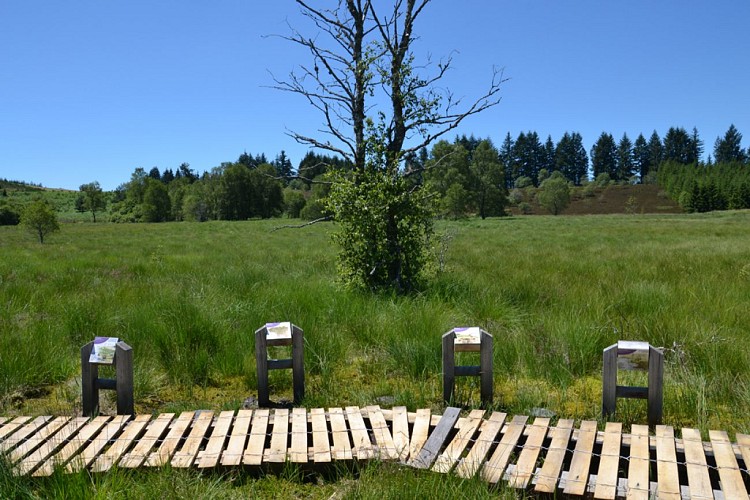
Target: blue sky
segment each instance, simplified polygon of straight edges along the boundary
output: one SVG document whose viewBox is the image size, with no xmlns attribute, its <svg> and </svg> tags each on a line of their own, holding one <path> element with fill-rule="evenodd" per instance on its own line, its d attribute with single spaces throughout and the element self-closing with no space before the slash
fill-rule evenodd
<svg viewBox="0 0 750 500">
<path fill-rule="evenodd" d="M 218 0 L 210 2 L 190 0 L 1 0 L 0 5 L 0 178 L 29 181 L 49 187 L 76 189 L 83 183 L 98 181 L 107 191 L 126 181 L 136 167 L 172 169 L 187 161 L 198 173 L 235 159 L 244 151 L 274 158 L 283 148 L 296 166 L 307 150 L 285 135 L 290 130 L 313 135 L 322 123 L 320 116 L 297 96 L 270 89 L 271 73 L 281 78 L 307 59 L 304 52 L 272 34 L 288 34 L 287 20 L 306 33 L 315 34 L 301 18 L 293 1 Z M 750 147 L 750 38 L 747 34 L 750 2 L 722 0 L 535 1 L 481 0 L 460 2 L 434 0 L 415 27 L 420 39 L 414 47 L 417 57 L 453 55 L 453 70 L 443 83 L 457 95 L 470 98 L 483 90 L 491 78 L 493 65 L 504 69 L 505 78 L 501 104 L 483 114 L 468 119 L 459 131 L 501 143 L 507 132 L 534 131 L 557 142 L 565 131 L 581 132 L 587 152 L 603 130 L 616 136 L 658 133 L 663 137 L 669 127 L 697 128 L 709 154 L 715 141 L 733 123 L 744 136 L 743 147 Z"/>
</svg>

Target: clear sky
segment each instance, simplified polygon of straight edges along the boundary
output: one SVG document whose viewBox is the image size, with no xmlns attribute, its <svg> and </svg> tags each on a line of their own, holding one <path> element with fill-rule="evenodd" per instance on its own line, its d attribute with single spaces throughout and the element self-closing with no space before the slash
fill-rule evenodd
<svg viewBox="0 0 750 500">
<path fill-rule="evenodd" d="M 199 173 L 235 159 L 244 151 L 274 158 L 283 148 L 296 166 L 307 150 L 285 134 L 290 130 L 313 135 L 323 121 L 300 97 L 270 89 L 272 74 L 282 77 L 308 59 L 300 49 L 271 34 L 289 34 L 287 22 L 314 36 L 314 32 L 300 17 L 293 0 L 68 0 L 0 0 L 0 178 L 39 183 L 47 187 L 76 189 L 82 184 L 98 180 L 107 191 L 128 180 L 135 167 L 175 169 L 185 161 Z M 565 131 L 581 132 L 587 152 L 602 132 L 612 133 L 617 141 L 626 132 L 633 141 L 641 132 L 648 138 L 655 129 L 662 138 L 670 126 L 698 129 L 708 155 L 715 141 L 733 123 L 744 136 L 743 147 L 750 147 L 750 3 L 746 0 L 630 0 L 626 1 L 434 0 L 415 27 L 420 39 L 414 47 L 418 57 L 453 54 L 454 68 L 443 84 L 459 96 L 473 97 L 488 85 L 494 66 L 504 68 L 506 78 L 499 106 L 467 120 L 459 132 L 492 139 L 498 146 L 508 132 L 536 131 L 544 142 L 549 134 L 556 143 Z"/>
</svg>

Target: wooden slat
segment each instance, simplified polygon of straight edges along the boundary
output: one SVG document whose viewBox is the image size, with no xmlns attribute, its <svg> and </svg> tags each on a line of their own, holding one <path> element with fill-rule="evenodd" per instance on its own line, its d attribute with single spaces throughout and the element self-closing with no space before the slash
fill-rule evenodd
<svg viewBox="0 0 750 500">
<path fill-rule="evenodd" d="M 221 456 L 221 464 L 225 466 L 236 466 L 241 464 L 243 452 L 244 452 L 253 411 L 248 409 L 239 410 L 233 424 L 230 438 L 226 449 Z"/>
<path fill-rule="evenodd" d="M 316 408 L 310 410 L 313 438 L 313 459 L 314 463 L 327 463 L 331 462 L 331 450 L 329 442 L 325 411 L 323 408 Z"/>
<path fill-rule="evenodd" d="M 289 461 L 297 463 L 306 463 L 308 459 L 307 434 L 307 412 L 305 408 L 293 408 L 292 413 L 291 444 L 289 451 Z"/>
<path fill-rule="evenodd" d="M 151 419 L 151 415 L 138 415 L 135 420 L 130 422 L 123 432 L 104 454 L 99 455 L 92 465 L 92 472 L 103 472 L 108 470 L 114 465 L 133 443 L 133 442 L 141 433 Z"/>
<path fill-rule="evenodd" d="M 171 458 L 195 415 L 195 411 L 190 411 L 181 413 L 174 423 L 158 450 L 152 452 L 147 459 L 145 463 L 146 466 L 162 466 L 168 464 Z"/>
<path fill-rule="evenodd" d="M 264 460 L 273 463 L 282 463 L 286 461 L 287 451 L 287 445 L 289 430 L 289 410 L 285 408 L 278 408 L 274 410 L 273 419 L 273 424 L 271 437 L 270 448 L 264 452 Z"/>
<path fill-rule="evenodd" d="M 62 447 L 65 441 L 82 427 L 90 420 L 86 417 L 78 417 L 70 421 L 35 451 L 26 457 L 17 467 L 17 474 L 22 475 L 27 474 L 43 461 L 53 454 L 57 449 Z"/>
<path fill-rule="evenodd" d="M 481 467 L 488 455 L 492 445 L 502 426 L 507 416 L 507 413 L 493 412 L 489 419 L 482 421 L 481 425 L 479 429 L 480 433 L 476 441 L 466 457 L 460 462 L 456 468 L 456 472 L 459 476 L 467 479 L 473 477 Z"/>
<path fill-rule="evenodd" d="M 234 411 L 222 411 L 217 419 L 208 442 L 205 449 L 197 462 L 198 468 L 205 468 L 214 467 L 218 464 L 233 421 L 234 415 Z M 239 458 L 241 457 L 241 450 L 236 456 Z"/>
<path fill-rule="evenodd" d="M 431 409 L 418 409 L 416 413 L 413 425 L 409 449 L 409 458 L 412 460 L 417 457 L 428 437 L 431 421 Z"/>
<path fill-rule="evenodd" d="M 570 467 L 566 477 L 566 485 L 563 491 L 565 495 L 577 495 L 582 496 L 585 492 L 587 487 L 593 448 L 597 433 L 597 421 L 583 421 L 580 425 L 575 449 L 571 461 Z"/>
<path fill-rule="evenodd" d="M 264 457 L 264 449 L 266 440 L 266 436 L 270 414 L 269 409 L 263 408 L 255 411 L 252 421 L 251 431 L 243 457 L 242 464 L 249 465 L 260 465 Z"/>
<path fill-rule="evenodd" d="M 342 408 L 329 408 L 329 416 L 332 434 L 333 442 L 331 450 L 333 459 L 338 460 L 352 460 L 352 450 L 344 412 Z"/>
<path fill-rule="evenodd" d="M 628 475 L 627 500 L 649 500 L 650 496 L 649 487 L 650 487 L 649 474 L 649 470 L 650 466 L 649 461 L 649 428 L 645 425 L 633 425 L 631 429 L 630 446 L 630 458 L 628 470 Z"/>
<path fill-rule="evenodd" d="M 407 408 L 403 406 L 392 408 L 392 416 L 393 440 L 397 455 L 398 460 L 403 462 L 407 460 L 409 455 L 409 434 Z M 386 416 L 384 410 L 383 412 L 384 416 Z"/>
<path fill-rule="evenodd" d="M 445 410 L 443 415 L 438 424 L 432 432 L 417 456 L 411 460 L 410 465 L 416 468 L 425 469 L 430 468 L 436 459 L 460 415 L 460 408 L 448 407 Z"/>
<path fill-rule="evenodd" d="M 213 411 L 201 411 L 193 421 L 191 430 L 180 450 L 175 453 L 171 461 L 172 466 L 178 468 L 186 468 L 191 466 L 197 455 L 204 438 L 212 422 L 214 413 Z"/>
<path fill-rule="evenodd" d="M 712 445 L 721 483 L 721 489 L 726 499 L 748 499 L 748 494 L 745 488 L 743 481 L 732 445 L 725 431 L 709 430 L 709 438 Z"/>
<path fill-rule="evenodd" d="M 118 466 L 122 468 L 135 468 L 141 466 L 157 443 L 172 420 L 174 413 L 165 413 L 160 415 L 148 425 L 145 435 L 141 437 L 135 447 L 129 452 L 122 457 Z"/>
<path fill-rule="evenodd" d="M 703 499 L 713 499 L 713 494 L 700 432 L 695 429 L 685 428 L 681 430 L 684 449 L 690 497 L 692 499 L 698 500 Z"/>
<path fill-rule="evenodd" d="M 91 437 L 97 433 L 111 418 L 107 416 L 100 416 L 95 418 L 83 427 L 77 435 L 71 440 L 59 451 L 40 466 L 32 475 L 35 476 L 48 476 L 52 474 L 55 467 L 64 465 L 80 450 L 85 446 Z"/>
<path fill-rule="evenodd" d="M 345 407 L 345 411 L 348 422 L 353 444 L 352 448 L 353 452 L 357 459 L 363 460 L 369 459 L 375 456 L 373 447 L 359 407 L 353 406 Z"/>
<path fill-rule="evenodd" d="M 550 432 L 551 440 L 550 447 L 547 453 L 541 470 L 537 476 L 537 483 L 534 491 L 546 493 L 554 493 L 562 468 L 564 459 L 566 455 L 568 443 L 571 437 L 574 421 L 567 419 L 560 419 L 557 424 Z"/>
<path fill-rule="evenodd" d="M 509 482 L 511 487 L 520 488 L 526 488 L 536 468 L 536 463 L 549 427 L 550 418 L 536 418 L 533 424 L 527 427 L 528 436 L 520 455 L 514 471 Z"/>
<path fill-rule="evenodd" d="M 77 472 L 89 466 L 96 458 L 106 445 L 118 435 L 123 427 L 130 419 L 131 415 L 118 415 L 113 418 L 92 440 L 88 445 L 80 454 L 72 459 L 66 466 L 66 471 L 71 472 Z"/>
<path fill-rule="evenodd" d="M 658 425 L 656 428 L 656 448 L 657 470 L 657 494 L 660 499 L 681 499 L 678 471 L 676 460 L 676 454 L 673 428 L 668 426 Z"/>
<path fill-rule="evenodd" d="M 481 423 L 484 412 L 483 410 L 478 409 L 472 411 L 468 417 L 461 424 L 458 432 L 450 443 L 446 448 L 437 458 L 432 468 L 433 472 L 448 473 L 458 461 Z"/>
<path fill-rule="evenodd" d="M 489 460 L 482 470 L 481 475 L 484 480 L 492 484 L 496 484 L 500 479 L 507 465 L 511 455 L 523 432 L 528 416 L 515 416 L 510 423 L 506 425 L 503 437 Z"/>
<path fill-rule="evenodd" d="M 70 420 L 70 417 L 61 416 L 54 419 L 38 432 L 28 437 L 28 439 L 11 451 L 10 455 L 9 455 L 11 462 L 16 462 L 38 447 L 41 446 L 46 439 L 54 434 L 66 423 Z"/>
<path fill-rule="evenodd" d="M 22 426 L 0 443 L 0 453 L 7 452 L 15 447 L 30 435 L 41 430 L 52 417 L 50 416 L 40 416 Z"/>
<path fill-rule="evenodd" d="M 393 439 L 387 424 L 382 414 L 379 406 L 368 406 L 366 409 L 373 433 L 375 442 L 378 447 L 379 458 L 389 460 L 397 459 L 398 455 Z"/>
<path fill-rule="evenodd" d="M 750 435 L 738 433 L 736 435 L 736 440 L 741 453 L 741 455 L 745 464 L 745 469 L 750 469 Z"/>
<path fill-rule="evenodd" d="M 605 428 L 599 467 L 597 472 L 596 485 L 594 493 L 594 498 L 599 499 L 609 499 L 614 500 L 617 492 L 618 474 L 620 454 L 622 423 L 608 422 Z"/>
<path fill-rule="evenodd" d="M 5 424 L 0 428 L 0 441 L 13 433 L 19 429 L 33 417 L 25 416 L 20 416 L 13 419 L 12 421 Z"/>
</svg>

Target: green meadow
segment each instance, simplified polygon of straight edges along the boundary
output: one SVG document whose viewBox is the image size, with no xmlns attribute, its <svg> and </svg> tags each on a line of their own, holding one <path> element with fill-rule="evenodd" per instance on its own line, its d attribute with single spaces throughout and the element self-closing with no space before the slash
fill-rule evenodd
<svg viewBox="0 0 750 500">
<path fill-rule="evenodd" d="M 510 414 L 527 414 L 543 407 L 561 418 L 600 419 L 602 350 L 619 340 L 642 340 L 665 349 L 664 424 L 680 427 L 723 430 L 750 433 L 750 349 L 750 211 L 695 215 L 547 216 L 441 222 L 435 244 L 438 259 L 430 285 L 419 295 L 395 297 L 345 290 L 336 283 L 336 250 L 329 239 L 330 223 L 277 231 L 280 221 L 143 224 L 65 224 L 42 245 L 20 227 L 0 227 L 0 413 L 4 416 L 80 413 L 80 347 L 97 336 L 118 336 L 134 348 L 136 412 L 143 413 L 205 409 L 236 409 L 256 391 L 254 331 L 268 321 L 292 321 L 305 331 L 306 407 L 380 404 L 442 411 L 441 335 L 456 326 L 479 326 L 494 335 L 494 406 Z M 352 497 L 389 496 L 388 489 L 410 481 L 441 492 L 470 486 L 444 477 L 424 481 L 417 473 L 393 470 L 384 464 L 357 473 L 358 481 L 350 484 L 351 471 L 312 489 L 292 472 L 281 477 L 225 480 L 208 475 L 161 472 L 136 476 L 160 492 L 164 482 L 201 496 L 204 488 L 218 488 L 219 497 L 261 492 L 273 482 L 290 496 L 328 496 L 342 488 Z M 70 480 L 92 494 L 100 481 L 113 488 L 134 483 L 133 475 L 121 472 L 108 478 L 52 479 L 40 484 L 21 480 L 15 487 L 43 496 Z M 645 401 L 619 400 L 616 418 L 626 424 L 647 422 Z M 480 406 L 479 381 L 458 379 L 455 405 Z M 271 372 L 271 399 L 292 399 L 291 374 Z M 645 386 L 646 374 L 626 372 L 622 383 Z M 364 494 L 359 481 L 369 481 L 372 487 Z M 462 354 L 461 363 L 472 363 L 471 354 Z M 103 407 L 114 404 L 104 396 Z"/>
</svg>

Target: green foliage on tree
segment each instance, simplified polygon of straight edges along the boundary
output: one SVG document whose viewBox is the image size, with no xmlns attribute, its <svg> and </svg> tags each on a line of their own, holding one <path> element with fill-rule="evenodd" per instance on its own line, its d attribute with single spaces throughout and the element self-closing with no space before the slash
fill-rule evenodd
<svg viewBox="0 0 750 500">
<path fill-rule="evenodd" d="M 21 217 L 20 212 L 14 205 L 3 200 L 4 201 L 0 201 L 0 226 L 7 225 L 19 225 Z"/>
<path fill-rule="evenodd" d="M 146 181 L 141 211 L 143 222 L 165 222 L 171 219 L 171 202 L 167 186 L 160 181 L 150 177 Z"/>
<path fill-rule="evenodd" d="M 21 217 L 21 224 L 25 227 L 39 239 L 40 244 L 43 244 L 46 236 L 56 231 L 60 231 L 60 228 L 54 208 L 44 199 L 38 198 L 27 205 L 23 211 Z"/>
<path fill-rule="evenodd" d="M 537 199 L 540 205 L 547 209 L 551 214 L 556 215 L 560 214 L 570 203 L 570 188 L 566 179 L 559 172 L 555 172 L 552 176 L 544 181 L 540 186 L 537 195 Z"/>
<path fill-rule="evenodd" d="M 489 216 L 504 215 L 507 198 L 504 186 L 504 173 L 497 149 L 492 144 L 489 140 L 482 140 L 478 144 L 474 152 L 470 166 L 470 170 L 473 179 L 476 203 L 479 216 L 483 219 Z"/>
<path fill-rule="evenodd" d="M 555 149 L 555 158 L 554 169 L 560 171 L 564 177 L 575 185 L 580 185 L 588 179 L 588 157 L 584 148 L 582 136 L 576 132 L 571 133 L 565 132 Z"/>
<path fill-rule="evenodd" d="M 610 179 L 617 179 L 617 146 L 613 137 L 610 133 L 603 132 L 593 146 L 591 152 L 591 156 L 593 175 L 595 179 L 601 174 L 605 173 L 609 175 Z"/>
<path fill-rule="evenodd" d="M 284 204 L 284 213 L 291 218 L 300 218 L 300 214 L 306 203 L 305 197 L 302 191 L 290 187 L 286 187 L 283 192 Z"/>
<path fill-rule="evenodd" d="M 81 193 L 81 210 L 91 212 L 93 220 L 93 222 L 96 222 L 96 213 L 106 210 L 106 197 L 99 183 L 95 181 L 91 183 L 81 185 L 79 189 Z"/>
<path fill-rule="evenodd" d="M 742 135 L 732 123 L 722 139 L 717 137 L 714 147 L 714 159 L 716 163 L 729 163 L 733 162 L 744 163 L 747 159 L 744 151 L 741 146 Z"/>
</svg>

